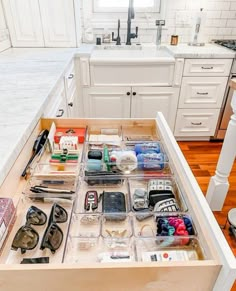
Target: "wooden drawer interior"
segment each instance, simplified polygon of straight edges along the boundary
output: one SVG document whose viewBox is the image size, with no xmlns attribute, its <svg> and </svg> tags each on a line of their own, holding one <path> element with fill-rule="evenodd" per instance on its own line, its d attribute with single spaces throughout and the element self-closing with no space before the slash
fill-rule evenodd
<svg viewBox="0 0 236 291">
<path fill-rule="evenodd" d="M 199 260 L 180 262 L 145 262 L 135 261 L 124 263 L 103 263 L 95 261 L 85 261 L 76 263 L 68 260 L 63 263 L 61 259 L 57 262 L 47 265 L 36 265 L 30 266 L 14 264 L 3 264 L 0 267 L 1 272 L 0 279 L 2 286 L 9 286 L 8 290 L 15 290 L 16 286 L 23 286 L 24 282 L 31 282 L 31 284 L 36 284 L 35 290 L 40 290 L 40 280 L 47 280 L 47 287 L 59 288 L 56 290 L 63 290 L 63 287 L 70 286 L 70 290 L 77 290 L 78 286 L 84 291 L 88 285 L 97 290 L 107 290 L 108 286 L 114 286 L 113 290 L 120 290 L 120 288 L 133 288 L 133 290 L 141 290 L 150 286 L 157 288 L 171 288 L 176 291 L 176 285 L 181 286 L 181 290 L 189 290 L 193 280 L 196 280 L 198 288 L 208 290 L 212 289 L 221 267 L 214 241 L 210 234 L 207 223 L 195 207 L 194 196 L 196 193 L 189 192 L 187 177 L 183 177 L 175 169 L 170 151 L 166 147 L 157 123 L 155 119 L 137 120 L 123 120 L 65 119 L 42 119 L 35 129 L 25 146 L 8 176 L 0 189 L 1 196 L 13 197 L 16 202 L 19 199 L 27 181 L 15 178 L 20 176 L 22 169 L 29 157 L 34 140 L 38 133 L 43 129 L 50 129 L 53 122 L 59 127 L 87 127 L 87 138 L 90 129 L 90 133 L 94 133 L 100 128 L 121 128 L 122 138 L 124 141 L 128 138 L 134 140 L 138 138 L 147 136 L 161 140 L 168 155 L 170 165 L 174 170 L 174 176 L 180 187 L 188 208 L 188 214 L 190 214 L 194 222 L 199 242 L 205 256 L 203 260 Z M 4 248 L 1 258 L 2 264 L 8 255 L 9 250 L 14 233 L 12 231 Z M 83 182 L 83 174 L 84 166 L 81 154 L 79 179 Z M 116 284 L 118 276 L 122 278 L 119 288 Z M 74 236 L 69 233 L 68 240 L 64 242 L 69 244 L 69 240 Z M 18 216 L 22 210 L 19 203 Z M 48 155 L 44 154 L 43 159 L 48 159 Z M 9 279 L 14 275 L 14 280 Z M 27 285 L 26 290 L 30 290 Z M 76 283 L 71 284 L 72 281 Z"/>
</svg>

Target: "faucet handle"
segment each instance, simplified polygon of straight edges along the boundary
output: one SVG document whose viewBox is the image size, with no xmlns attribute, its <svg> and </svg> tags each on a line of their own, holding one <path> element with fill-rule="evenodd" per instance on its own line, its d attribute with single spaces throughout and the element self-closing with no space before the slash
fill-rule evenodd
<svg viewBox="0 0 236 291">
<path fill-rule="evenodd" d="M 156 20 L 156 26 L 164 26 L 165 24 L 165 20 Z"/>
</svg>

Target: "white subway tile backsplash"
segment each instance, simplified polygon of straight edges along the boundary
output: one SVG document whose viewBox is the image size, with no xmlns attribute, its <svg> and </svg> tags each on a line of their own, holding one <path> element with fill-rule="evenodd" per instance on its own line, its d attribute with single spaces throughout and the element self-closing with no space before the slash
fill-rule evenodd
<svg viewBox="0 0 236 291">
<path fill-rule="evenodd" d="M 203 8 L 204 16 L 201 23 L 200 32 L 201 38 L 206 41 L 210 41 L 213 39 L 236 39 L 236 0 L 219 0 L 215 1 L 211 0 L 162 0 L 164 1 L 168 1 L 168 6 L 165 19 L 166 23 L 162 33 L 162 42 L 170 43 L 170 38 L 172 34 L 179 34 L 179 42 L 187 42 L 191 41 L 195 24 L 196 15 L 201 7 Z M 136 12 L 136 16 L 132 23 L 132 31 L 136 25 L 139 27 L 139 38 L 131 41 L 134 42 L 155 42 L 156 38 L 156 29 L 154 19 L 158 19 L 158 15 L 153 14 L 151 15 L 145 15 L 141 17 Z M 108 29 L 110 33 L 114 31 L 116 36 L 116 18 L 118 19 L 119 15 L 117 14 L 114 18 L 113 22 L 109 24 L 109 21 L 106 25 L 106 29 Z M 104 31 L 103 27 L 104 23 L 99 26 L 93 24 L 94 35 L 94 39 Z M 121 33 L 122 41 L 125 41 L 126 37 L 126 14 L 122 21 L 122 28 Z M 81 1 L 86 2 L 88 7 L 91 0 Z M 109 19 L 109 15 L 107 15 L 107 19 Z M 93 19 L 91 19 L 91 23 L 93 23 Z"/>
</svg>

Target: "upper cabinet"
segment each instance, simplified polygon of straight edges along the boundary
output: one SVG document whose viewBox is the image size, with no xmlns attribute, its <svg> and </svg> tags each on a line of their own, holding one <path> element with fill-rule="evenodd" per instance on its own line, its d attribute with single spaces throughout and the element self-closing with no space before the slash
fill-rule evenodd
<svg viewBox="0 0 236 291">
<path fill-rule="evenodd" d="M 51 1 L 43 0 L 3 0 L 4 7 L 6 12 L 6 16 L 12 40 L 13 47 L 76 47 L 75 17 L 74 16 L 74 0 L 49 0 Z"/>
<path fill-rule="evenodd" d="M 73 0 L 39 0 L 40 10 L 41 14 L 43 31 L 45 44 L 46 47 L 76 47 L 76 38 L 74 12 L 74 7 Z"/>
<path fill-rule="evenodd" d="M 39 6 L 38 0 L 3 0 L 3 4 L 4 6 L 12 43 L 13 47 L 44 47 L 44 41 L 41 22 Z"/>
</svg>

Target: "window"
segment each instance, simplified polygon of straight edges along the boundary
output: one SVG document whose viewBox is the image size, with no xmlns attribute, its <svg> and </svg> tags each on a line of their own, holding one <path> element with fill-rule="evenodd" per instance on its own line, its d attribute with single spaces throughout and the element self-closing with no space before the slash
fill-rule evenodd
<svg viewBox="0 0 236 291">
<path fill-rule="evenodd" d="M 93 0 L 93 4 L 94 12 L 126 12 L 128 8 L 129 4 L 129 0 Z M 147 11 L 152 12 L 160 12 L 160 4 L 161 0 L 133 0 L 134 7 L 136 12 L 143 12 Z"/>
</svg>

